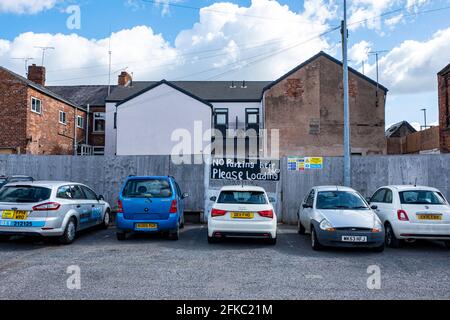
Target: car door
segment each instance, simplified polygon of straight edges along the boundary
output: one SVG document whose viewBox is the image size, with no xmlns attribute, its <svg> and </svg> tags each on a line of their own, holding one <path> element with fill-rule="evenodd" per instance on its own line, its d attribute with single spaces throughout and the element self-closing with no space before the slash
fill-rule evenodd
<svg viewBox="0 0 450 320">
<path fill-rule="evenodd" d="M 179 213 L 182 218 L 184 215 L 184 198 L 183 200 L 181 190 L 177 182 L 174 181 L 175 188 L 177 193 L 177 199 L 179 207 Z"/>
<path fill-rule="evenodd" d="M 89 227 L 92 225 L 90 217 L 91 213 L 91 210 L 90 205 L 87 200 L 86 196 L 82 189 L 79 185 L 71 185 L 72 200 L 76 206 L 77 210 L 79 213 L 79 230 L 84 229 Z"/>
<path fill-rule="evenodd" d="M 383 223 L 386 221 L 386 215 L 387 207 L 385 201 L 386 196 L 388 189 L 384 188 L 377 190 L 372 197 L 370 201 L 370 205 L 373 206 L 377 206 L 377 210 L 374 210 L 375 212 Z M 392 190 L 391 192 L 391 204 L 392 202 Z"/>
<path fill-rule="evenodd" d="M 89 224 L 92 225 L 96 225 L 101 223 L 103 218 L 103 204 L 98 200 L 98 196 L 97 195 L 93 190 L 88 187 L 83 185 L 79 185 L 79 186 L 82 190 L 86 198 L 86 203 L 88 207 L 89 211 Z"/>
<path fill-rule="evenodd" d="M 63 205 L 68 206 L 65 214 L 75 212 L 79 223 L 79 228 L 82 228 L 82 218 L 83 212 L 86 208 L 83 197 L 80 198 L 75 190 L 73 185 L 65 185 L 67 186 L 62 186 L 58 188 L 56 197 L 60 200 L 65 200 L 61 201 Z M 66 217 L 62 217 L 63 219 Z"/>
<path fill-rule="evenodd" d="M 300 218 L 302 224 L 306 231 L 310 232 L 310 228 L 312 215 L 313 211 L 315 195 L 315 189 L 312 189 L 304 201 L 300 210 L 301 211 Z"/>
</svg>

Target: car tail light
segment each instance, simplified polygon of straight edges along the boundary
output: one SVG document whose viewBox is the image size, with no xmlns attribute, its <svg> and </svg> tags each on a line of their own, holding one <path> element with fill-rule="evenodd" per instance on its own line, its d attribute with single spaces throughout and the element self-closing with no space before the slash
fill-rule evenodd
<svg viewBox="0 0 450 320">
<path fill-rule="evenodd" d="M 214 209 L 214 207 L 211 211 L 211 216 L 214 217 L 222 216 L 226 215 L 227 211 L 223 210 Z"/>
<path fill-rule="evenodd" d="M 173 200 L 171 205 L 170 210 L 169 212 L 172 213 L 177 213 L 178 209 L 177 211 L 177 200 Z"/>
<path fill-rule="evenodd" d="M 404 210 L 398 210 L 397 212 L 398 220 L 403 221 L 409 221 L 409 218 L 407 214 Z"/>
<path fill-rule="evenodd" d="M 122 213 L 124 212 L 123 208 L 123 204 L 121 200 L 118 200 L 117 205 L 117 213 Z"/>
<path fill-rule="evenodd" d="M 259 211 L 258 214 L 262 217 L 273 219 L 274 215 L 274 214 L 273 210 L 267 210 L 263 211 Z"/>
<path fill-rule="evenodd" d="M 49 202 L 47 203 L 41 204 L 33 207 L 32 210 L 35 211 L 54 211 L 58 210 L 61 206 L 59 203 L 53 202 Z"/>
</svg>

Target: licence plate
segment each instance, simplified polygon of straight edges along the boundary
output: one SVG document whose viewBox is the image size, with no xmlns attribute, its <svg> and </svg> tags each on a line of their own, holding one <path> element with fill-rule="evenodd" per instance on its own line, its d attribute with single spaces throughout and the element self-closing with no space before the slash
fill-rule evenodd
<svg viewBox="0 0 450 320">
<path fill-rule="evenodd" d="M 147 229 L 157 229 L 157 224 L 151 223 L 139 223 L 134 227 L 138 230 L 143 229 L 149 230 Z"/>
<path fill-rule="evenodd" d="M 253 219 L 254 217 L 254 213 L 246 212 L 232 212 L 231 214 L 231 218 L 236 219 Z"/>
<path fill-rule="evenodd" d="M 345 242 L 356 242 L 360 243 L 363 242 L 367 242 L 368 240 L 366 236 L 342 236 L 342 241 Z"/>
<path fill-rule="evenodd" d="M 441 221 L 442 219 L 442 215 L 436 214 L 417 214 L 417 219 L 420 220 L 424 220 Z"/>
<path fill-rule="evenodd" d="M 26 211 L 11 210 L 7 210 L 2 212 L 2 219 L 23 220 L 27 220 L 28 218 L 28 212 Z"/>
</svg>

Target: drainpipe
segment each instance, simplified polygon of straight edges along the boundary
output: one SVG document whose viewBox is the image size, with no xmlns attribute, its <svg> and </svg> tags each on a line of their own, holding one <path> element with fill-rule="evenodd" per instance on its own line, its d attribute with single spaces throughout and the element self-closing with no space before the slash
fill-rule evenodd
<svg viewBox="0 0 450 320">
<path fill-rule="evenodd" d="M 86 117 L 85 134 L 85 141 L 87 147 L 89 144 L 89 125 L 90 117 L 89 119 L 90 108 L 90 104 L 87 104 L 87 112 Z"/>
<path fill-rule="evenodd" d="M 75 108 L 74 113 L 74 145 L 73 143 L 74 151 L 74 156 L 78 155 L 77 154 L 77 110 L 79 109 Z"/>
</svg>

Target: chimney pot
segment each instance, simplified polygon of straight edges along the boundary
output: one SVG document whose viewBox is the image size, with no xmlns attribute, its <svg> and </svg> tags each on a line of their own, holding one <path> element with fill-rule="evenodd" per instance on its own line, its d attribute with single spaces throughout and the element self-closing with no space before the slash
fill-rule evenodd
<svg viewBox="0 0 450 320">
<path fill-rule="evenodd" d="M 121 86 L 125 87 L 130 86 L 130 85 L 132 82 L 132 77 L 128 72 L 124 71 L 122 71 L 120 75 L 118 77 L 118 85 Z"/>
<path fill-rule="evenodd" d="M 28 80 L 33 81 L 33 82 L 42 86 L 45 86 L 46 78 L 46 70 L 44 66 L 37 66 L 36 64 L 32 64 L 32 65 L 28 67 Z"/>
</svg>

